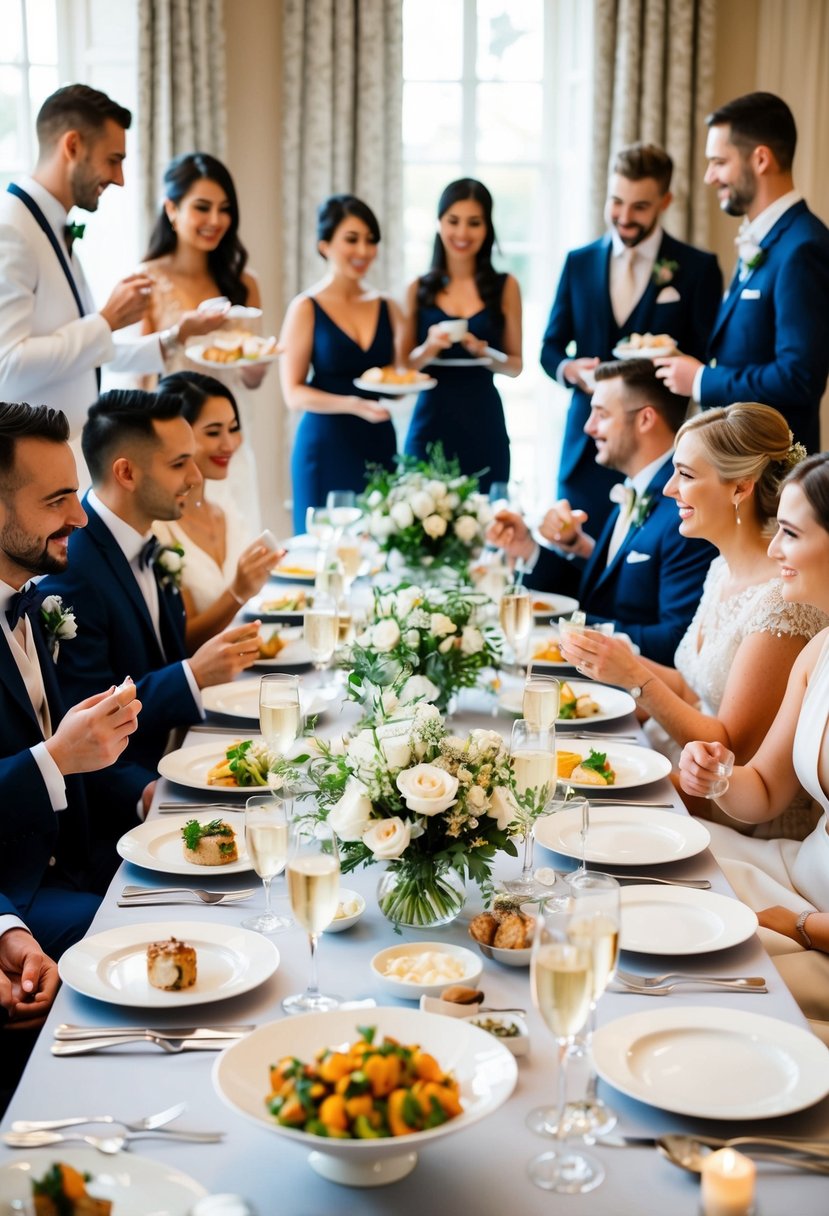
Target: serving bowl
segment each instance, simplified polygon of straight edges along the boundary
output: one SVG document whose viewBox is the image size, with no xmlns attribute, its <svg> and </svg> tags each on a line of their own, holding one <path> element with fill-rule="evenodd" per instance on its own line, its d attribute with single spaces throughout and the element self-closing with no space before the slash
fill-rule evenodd
<svg viewBox="0 0 829 1216">
<path fill-rule="evenodd" d="M 532 950 L 531 947 L 512 949 L 492 946 L 474 939 L 483 957 L 511 967 L 522 968 L 529 967 Z"/>
<path fill-rule="evenodd" d="M 455 984 L 473 985 L 482 972 L 482 962 L 470 949 L 443 942 L 409 942 L 379 951 L 371 960 L 371 968 L 374 979 L 384 991 L 393 996 L 409 1000 L 418 1000 L 423 995 L 438 997 L 446 987 Z M 386 968 L 397 960 L 407 957 L 411 958 L 431 953 L 445 955 L 463 965 L 463 972 L 456 975 L 446 976 L 432 982 L 407 980 L 386 973 Z"/>
<path fill-rule="evenodd" d="M 352 889 L 340 888 L 339 893 L 339 905 L 350 904 L 353 900 L 359 905 L 356 911 L 346 916 L 335 918 L 325 929 L 326 934 L 341 932 L 350 928 L 360 919 L 366 908 L 366 901 L 360 893 Z"/>
<path fill-rule="evenodd" d="M 376 1027 L 377 1037 L 390 1036 L 404 1044 L 417 1044 L 433 1055 L 444 1070 L 452 1072 L 459 1082 L 463 1114 L 433 1129 L 386 1139 L 328 1139 L 277 1124 L 266 1108 L 270 1064 L 288 1055 L 310 1062 L 321 1048 L 344 1045 L 354 1040 L 360 1018 L 353 1010 L 306 1014 L 263 1025 L 225 1051 L 214 1063 L 212 1077 L 214 1088 L 225 1103 L 249 1121 L 282 1137 L 310 1154 L 308 1163 L 322 1177 L 340 1184 L 363 1187 L 385 1185 L 406 1177 L 417 1164 L 418 1153 L 443 1137 L 465 1130 L 496 1110 L 510 1095 L 517 1079 L 517 1065 L 510 1051 L 494 1036 L 464 1021 L 402 1008 L 377 1008 L 371 1011 L 371 1025 Z"/>
</svg>

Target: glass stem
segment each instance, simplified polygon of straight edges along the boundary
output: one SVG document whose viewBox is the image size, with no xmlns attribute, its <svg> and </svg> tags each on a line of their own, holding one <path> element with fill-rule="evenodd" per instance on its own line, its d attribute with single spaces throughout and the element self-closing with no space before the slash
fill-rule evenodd
<svg viewBox="0 0 829 1216">
<path fill-rule="evenodd" d="M 309 936 L 309 940 L 311 960 L 311 976 L 307 991 L 309 994 L 316 995 L 318 994 L 317 962 L 316 953 L 318 942 L 318 935 L 311 933 Z"/>
<path fill-rule="evenodd" d="M 272 877 L 262 878 L 265 896 L 265 916 L 270 919 L 272 917 L 271 896 L 271 885 Z"/>
<path fill-rule="evenodd" d="M 555 1136 L 558 1141 L 564 1142 L 569 1138 L 567 1126 L 569 1122 L 566 1118 L 567 1083 L 567 1063 L 569 1056 L 570 1043 L 564 1039 L 558 1039 L 558 1071 L 557 1086 L 558 1090 L 557 1109 L 557 1122 Z"/>
<path fill-rule="evenodd" d="M 532 879 L 533 869 L 533 856 L 534 840 L 532 828 L 532 822 L 528 819 L 525 824 L 523 861 L 522 872 L 522 880 L 528 882 Z"/>
<path fill-rule="evenodd" d="M 589 1068 L 585 1099 L 587 1104 L 591 1106 L 595 1104 L 597 1100 L 598 1075 L 593 1062 L 592 1049 L 592 1039 L 596 1030 L 597 1018 L 597 1011 L 596 1002 L 591 1003 L 585 1038 L 585 1049 Z"/>
</svg>

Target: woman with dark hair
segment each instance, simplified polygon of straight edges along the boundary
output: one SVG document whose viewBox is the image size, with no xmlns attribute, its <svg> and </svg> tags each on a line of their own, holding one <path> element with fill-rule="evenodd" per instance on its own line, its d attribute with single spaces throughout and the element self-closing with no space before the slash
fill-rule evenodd
<svg viewBox="0 0 829 1216">
<path fill-rule="evenodd" d="M 820 805 L 824 814 L 813 831 L 802 843 L 786 840 L 758 841 L 719 824 L 711 824 L 711 847 L 738 897 L 758 913 L 764 944 L 817 1034 L 829 1043 L 829 732 L 829 629 L 825 629 L 808 643 L 794 664 L 783 699 L 773 723 L 753 758 L 732 772 L 725 791 L 718 785 L 718 766 L 728 757 L 722 743 L 696 741 L 686 744 L 679 762 L 681 786 L 694 796 L 715 797 L 718 805 L 734 819 L 744 823 L 764 823 L 789 803 L 801 785 Z M 829 614 L 829 452 L 802 460 L 784 482 L 777 517 L 777 530 L 768 552 L 778 563 L 785 599 L 792 603 L 808 603 Z"/>
<path fill-rule="evenodd" d="M 143 325 L 144 331 L 175 330 L 184 314 L 198 308 L 204 301 L 223 296 L 233 306 L 258 310 L 247 317 L 231 318 L 226 324 L 245 329 L 259 322 L 261 302 L 258 281 L 246 268 L 248 255 L 238 236 L 239 210 L 235 187 L 228 169 L 214 157 L 200 151 L 179 156 L 169 163 L 164 175 L 164 199 L 149 244 L 142 268 L 154 281 L 155 287 Z M 244 445 L 243 458 L 235 467 L 230 488 L 234 500 L 250 519 L 257 522 L 259 513 L 255 467 L 251 445 Z M 245 390 L 258 388 L 268 367 L 267 363 L 239 368 L 216 367 L 216 376 L 230 384 L 239 401 L 247 432 L 253 430 L 253 402 L 248 400 Z M 169 344 L 164 363 L 167 372 L 196 368 L 186 357 L 183 342 Z"/>
<path fill-rule="evenodd" d="M 369 368 L 401 362 L 402 317 L 395 303 L 363 281 L 377 255 L 381 229 L 370 207 L 351 194 L 329 196 L 317 209 L 317 249 L 327 264 L 326 275 L 289 304 L 279 341 L 284 351 L 280 364 L 282 390 L 288 409 L 303 413 L 295 437 L 292 458 L 293 506 L 295 532 L 304 532 L 307 508 L 324 505 L 329 490 L 361 490 L 365 487 L 367 462 L 393 468 L 397 441 L 387 408 L 377 402 L 377 395 L 356 388 L 352 382 Z"/>
<path fill-rule="evenodd" d="M 188 495 L 180 518 L 175 522 L 157 521 L 154 526 L 155 535 L 164 544 L 184 549 L 181 589 L 186 615 L 186 641 L 189 654 L 231 623 L 243 604 L 260 590 L 280 555 L 261 538 L 250 543 L 251 531 L 232 503 L 223 508 L 206 496 L 209 483 L 223 483 L 242 440 L 239 412 L 233 395 L 227 386 L 213 377 L 196 372 L 184 371 L 170 374 L 159 381 L 158 392 L 174 393 L 183 400 L 182 416 L 190 423 L 196 440 L 195 461 L 202 476 L 202 484 Z"/>
<path fill-rule="evenodd" d="M 509 481 L 510 450 L 501 400 L 493 382 L 493 371 L 514 377 L 522 371 L 522 317 L 520 289 L 513 275 L 496 272 L 490 259 L 496 239 L 492 219 L 492 198 L 485 185 L 469 177 L 448 184 L 438 203 L 438 224 L 430 270 L 410 285 L 407 296 L 406 350 L 410 367 L 425 369 L 438 380 L 437 388 L 419 395 L 405 445 L 406 454 L 425 459 L 429 445 L 441 441 L 446 456 L 457 458 L 464 474 L 481 473 L 481 488 L 486 492 L 492 483 Z M 494 362 L 489 350 L 499 351 L 506 359 Z"/>
</svg>

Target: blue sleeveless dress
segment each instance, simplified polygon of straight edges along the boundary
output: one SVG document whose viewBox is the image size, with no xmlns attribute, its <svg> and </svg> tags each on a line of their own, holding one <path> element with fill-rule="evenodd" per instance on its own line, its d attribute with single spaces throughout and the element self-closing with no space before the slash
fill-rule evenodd
<svg viewBox="0 0 829 1216">
<path fill-rule="evenodd" d="M 307 411 L 303 415 L 296 432 L 291 463 L 295 533 L 304 533 L 306 512 L 308 506 L 323 506 L 329 490 L 353 490 L 359 493 L 366 487 L 366 463 L 379 463 L 391 469 L 395 467 L 396 437 L 392 422 L 371 423 L 351 414 L 327 414 Z M 376 332 L 369 348 L 365 351 L 333 321 L 312 296 L 314 312 L 314 332 L 311 358 L 312 372 L 309 385 L 324 392 L 339 395 L 354 395 L 377 401 L 377 395 L 356 388 L 352 382 L 370 367 L 387 365 L 394 362 L 393 332 L 387 303 L 381 299 Z"/>
<path fill-rule="evenodd" d="M 463 474 L 481 473 L 480 482 L 482 491 L 487 493 L 493 481 L 509 481 L 510 449 L 501 398 L 494 385 L 492 367 L 441 367 L 439 359 L 422 370 L 439 381 L 436 388 L 419 394 L 405 444 L 405 453 L 426 459 L 428 445 L 438 440 L 442 442 L 445 455 L 458 458 Z M 490 311 L 483 309 L 468 319 L 469 332 L 497 350 L 503 347 L 503 317 L 493 317 Z M 424 342 L 430 326 L 449 317 L 437 304 L 417 310 L 417 344 Z M 446 358 L 471 358 L 462 345 L 453 344 L 446 353 Z"/>
</svg>

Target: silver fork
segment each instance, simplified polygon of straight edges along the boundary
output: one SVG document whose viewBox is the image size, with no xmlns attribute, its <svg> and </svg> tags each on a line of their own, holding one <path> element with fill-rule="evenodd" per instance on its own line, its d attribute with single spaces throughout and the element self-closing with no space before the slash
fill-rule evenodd
<svg viewBox="0 0 829 1216">
<path fill-rule="evenodd" d="M 206 904 L 212 904 L 234 902 L 251 897 L 254 893 L 254 889 L 246 889 L 223 892 L 213 892 L 208 890 L 179 887 L 161 888 L 150 888 L 135 886 L 127 886 L 122 890 L 121 898 L 129 901 L 154 898 L 158 896 L 182 892 L 196 897 Z"/>
<path fill-rule="evenodd" d="M 651 884 L 675 886 L 693 889 L 706 890 L 711 888 L 711 880 L 703 879 L 661 878 L 649 875 L 617 874 L 611 875 L 619 882 L 629 882 L 635 884 Z M 588 866 L 588 872 L 596 870 L 596 866 Z"/>
<path fill-rule="evenodd" d="M 758 988 L 767 985 L 764 977 L 753 976 L 745 977 L 735 976 L 693 975 L 689 973 L 670 972 L 654 976 L 644 976 L 616 968 L 615 977 L 623 983 L 628 983 L 643 987 L 659 987 L 670 981 L 735 985 L 750 988 Z"/>
<path fill-rule="evenodd" d="M 222 1038 L 170 1038 L 149 1032 L 133 1035 L 123 1035 L 81 1040 L 59 1041 L 52 1044 L 51 1053 L 56 1056 L 70 1056 L 90 1053 L 109 1048 L 144 1042 L 149 1042 L 159 1047 L 168 1054 L 179 1054 L 186 1050 L 213 1051 L 222 1051 L 234 1041 L 226 1036 Z"/>
<path fill-rule="evenodd" d="M 186 1108 L 186 1102 L 180 1102 L 162 1111 L 132 1122 L 122 1120 L 110 1115 L 82 1116 L 51 1120 L 32 1121 L 18 1120 L 13 1122 L 11 1130 L 16 1133 L 54 1130 L 79 1125 L 96 1123 L 117 1124 L 131 1131 L 140 1131 L 151 1130 L 162 1127 L 180 1116 Z"/>
<path fill-rule="evenodd" d="M 695 984 L 697 980 L 689 979 L 684 979 L 657 986 L 639 985 L 618 981 L 619 986 L 612 990 L 622 994 L 626 993 L 653 996 L 663 996 L 671 994 L 676 988 Z M 715 982 L 711 980 L 703 980 L 702 983 L 720 991 L 741 992 L 751 994 L 760 994 L 767 993 L 768 989 L 765 985 L 761 986 L 750 987 L 743 984 L 736 984 L 729 982 Z"/>
</svg>

